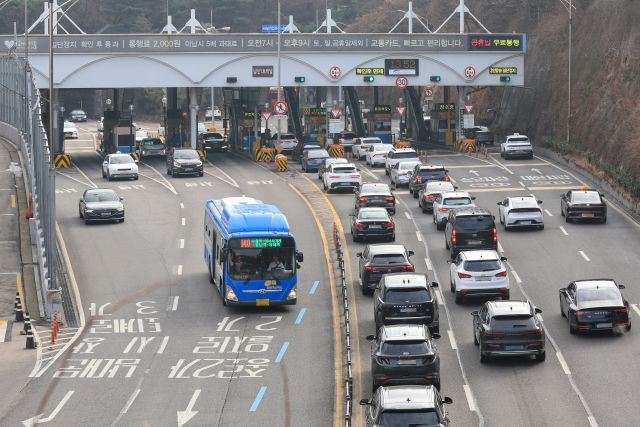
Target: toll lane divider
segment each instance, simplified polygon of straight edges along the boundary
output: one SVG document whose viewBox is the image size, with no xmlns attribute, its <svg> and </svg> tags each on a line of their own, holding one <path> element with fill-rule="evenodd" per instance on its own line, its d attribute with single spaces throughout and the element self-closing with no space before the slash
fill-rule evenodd
<svg viewBox="0 0 640 427">
<path fill-rule="evenodd" d="M 346 361 L 345 392 L 345 427 L 350 427 L 352 422 L 353 388 L 353 375 L 350 328 L 350 312 L 346 277 L 345 268 L 344 253 L 337 226 L 334 222 L 333 227 L 333 238 L 340 275 L 340 287 L 342 291 L 342 298 L 345 339 L 345 357 Z"/>
</svg>

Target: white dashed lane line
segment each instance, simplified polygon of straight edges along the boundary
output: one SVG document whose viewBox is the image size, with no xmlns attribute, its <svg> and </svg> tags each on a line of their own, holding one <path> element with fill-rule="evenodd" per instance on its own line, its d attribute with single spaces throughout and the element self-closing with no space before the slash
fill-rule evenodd
<svg viewBox="0 0 640 427">
<path fill-rule="evenodd" d="M 180 208 L 182 209 L 186 208 L 185 207 L 183 203 L 180 203 Z"/>
<path fill-rule="evenodd" d="M 463 387 L 470 411 L 476 411 L 476 405 L 475 401 L 471 392 L 470 386 L 464 383 Z"/>
<path fill-rule="evenodd" d="M 554 215 L 547 209 L 545 209 L 545 212 L 548 216 L 553 217 Z"/>
<path fill-rule="evenodd" d="M 178 265 L 177 268 L 177 275 L 182 275 L 183 270 L 183 266 L 182 265 Z"/>
<path fill-rule="evenodd" d="M 181 225 L 184 226 L 186 225 L 186 218 L 183 217 L 181 220 Z"/>
<path fill-rule="evenodd" d="M 521 279 L 515 270 L 511 270 L 511 272 L 515 279 L 518 284 L 522 283 L 522 281 Z"/>
<path fill-rule="evenodd" d="M 422 236 L 420 232 L 421 231 L 416 231 L 417 240 L 420 242 L 422 242 Z"/>
<path fill-rule="evenodd" d="M 453 350 L 457 350 L 458 348 L 456 340 L 454 334 L 452 330 L 449 330 L 447 331 L 451 346 Z"/>
<path fill-rule="evenodd" d="M 588 262 L 590 261 L 590 258 L 586 255 L 584 251 L 580 250 L 579 252 L 582 257 Z"/>
<path fill-rule="evenodd" d="M 433 267 L 430 258 L 428 258 L 428 257 L 424 259 L 426 266 L 429 271 L 432 271 L 433 269 Z"/>
<path fill-rule="evenodd" d="M 561 352 L 557 350 L 556 355 L 563 370 L 566 375 L 571 375 L 571 372 Z"/>
<path fill-rule="evenodd" d="M 405 211 L 404 213 L 407 218 L 408 219 L 410 220 L 411 219 L 411 215 L 409 214 L 410 213 Z"/>
<path fill-rule="evenodd" d="M 184 248 L 185 244 L 185 240 L 183 239 L 179 239 L 179 248 L 182 249 Z"/>
<path fill-rule="evenodd" d="M 563 226 L 560 226 L 559 228 L 565 236 L 568 236 L 569 235 L 567 231 L 565 230 Z"/>
<path fill-rule="evenodd" d="M 502 254 L 503 252 L 504 254 L 504 251 L 499 241 L 497 244 L 498 252 Z"/>
</svg>

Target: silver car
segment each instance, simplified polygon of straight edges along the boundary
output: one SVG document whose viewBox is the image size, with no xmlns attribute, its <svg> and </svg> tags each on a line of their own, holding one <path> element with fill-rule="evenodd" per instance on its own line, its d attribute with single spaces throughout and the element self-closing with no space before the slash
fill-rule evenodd
<svg viewBox="0 0 640 427">
<path fill-rule="evenodd" d="M 510 197 L 506 198 L 502 201 L 497 203 L 499 207 L 499 215 L 500 223 L 504 225 L 504 229 L 507 230 L 518 227 L 534 227 L 540 229 L 544 229 L 544 215 L 542 209 L 538 206 L 543 202 L 530 196 L 524 197 Z"/>
<path fill-rule="evenodd" d="M 408 185 L 413 173 L 415 166 L 422 163 L 418 160 L 407 160 L 398 162 L 391 168 L 390 175 L 391 184 L 397 186 L 402 185 Z"/>
<path fill-rule="evenodd" d="M 142 140 L 142 157 L 159 156 L 166 156 L 166 148 L 164 144 L 161 139 L 157 138 L 146 138 Z"/>
<path fill-rule="evenodd" d="M 442 196 L 440 200 L 434 201 L 433 206 L 433 222 L 435 223 L 438 230 L 444 229 L 450 211 L 454 209 L 475 207 L 473 201 L 476 197 L 472 197 L 466 192 L 461 192 L 457 191 L 453 192 L 442 193 Z"/>
</svg>

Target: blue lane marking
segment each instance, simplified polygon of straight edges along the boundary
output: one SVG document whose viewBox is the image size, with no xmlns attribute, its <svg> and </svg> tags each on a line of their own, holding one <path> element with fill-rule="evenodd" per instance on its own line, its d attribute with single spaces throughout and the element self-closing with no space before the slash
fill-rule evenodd
<svg viewBox="0 0 640 427">
<path fill-rule="evenodd" d="M 309 294 L 314 294 L 319 284 L 319 281 L 315 281 L 313 284 L 311 289 L 310 290 Z"/>
<path fill-rule="evenodd" d="M 299 313 L 295 321 L 295 324 L 298 325 L 300 324 L 303 317 L 306 311 L 306 308 L 302 308 Z"/>
<path fill-rule="evenodd" d="M 261 401 L 265 393 L 267 388 L 266 386 L 262 386 L 258 392 L 258 393 L 252 405 L 249 410 L 251 412 L 255 412 L 260 404 Z"/>
<path fill-rule="evenodd" d="M 282 346 L 275 360 L 276 365 L 277 364 L 280 363 L 289 345 L 289 343 L 290 342 L 286 341 L 282 344 Z"/>
</svg>

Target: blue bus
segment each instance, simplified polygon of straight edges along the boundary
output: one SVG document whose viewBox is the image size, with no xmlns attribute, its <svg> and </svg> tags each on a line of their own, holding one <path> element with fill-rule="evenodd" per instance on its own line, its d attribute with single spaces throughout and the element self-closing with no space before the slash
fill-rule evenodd
<svg viewBox="0 0 640 427">
<path fill-rule="evenodd" d="M 297 300 L 297 272 L 303 259 L 303 254 L 296 249 L 296 243 L 286 218 L 276 207 L 248 197 L 230 197 L 217 200 L 208 200 L 205 205 L 204 226 L 204 256 L 209 272 L 209 280 L 220 292 L 224 305 L 247 305 L 258 306 L 281 305 L 295 305 Z"/>
</svg>

